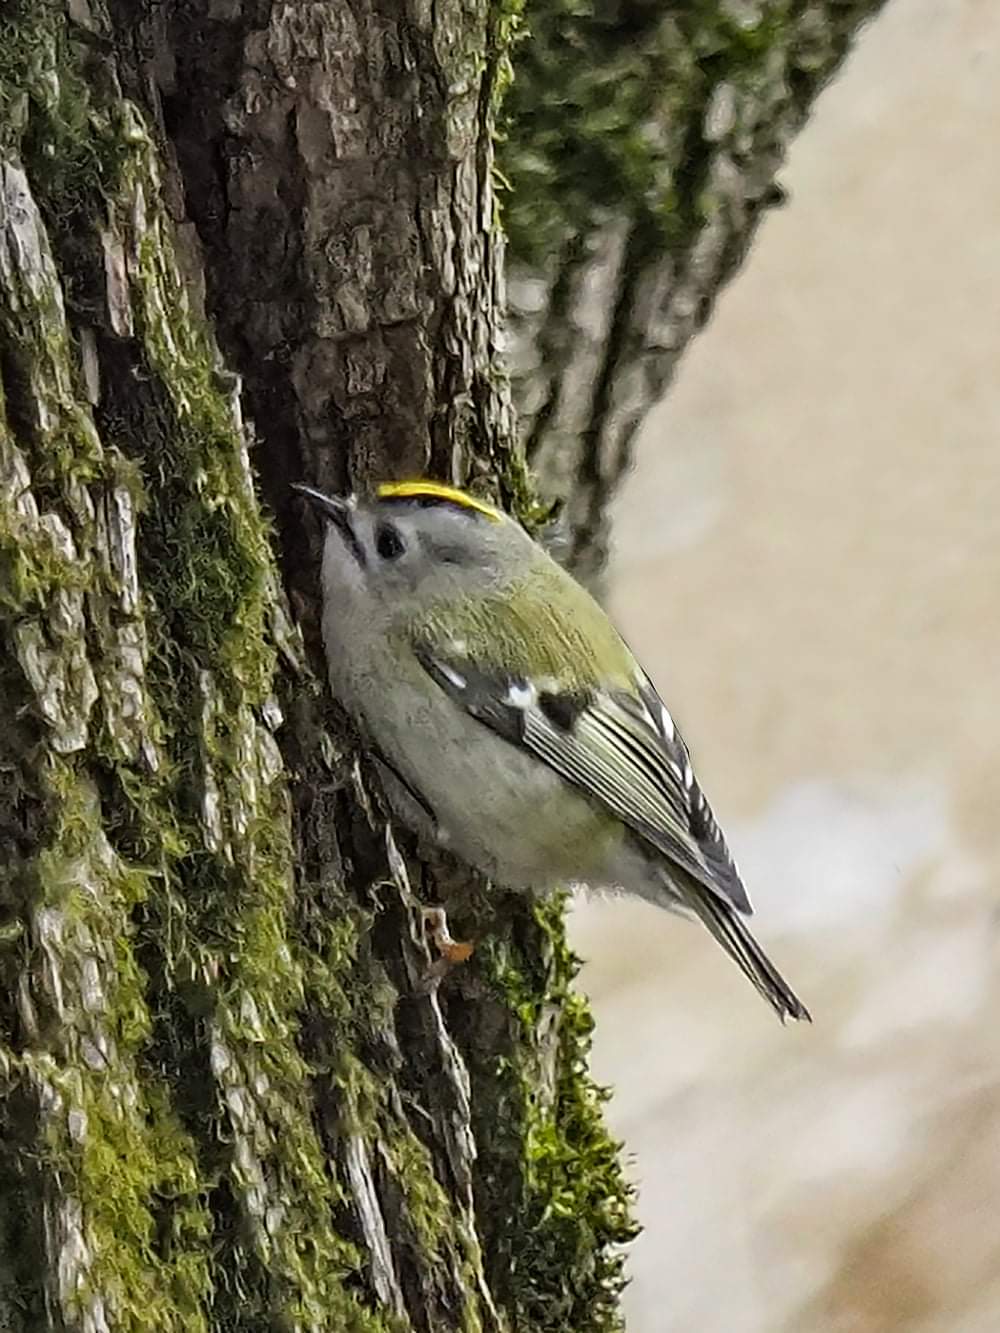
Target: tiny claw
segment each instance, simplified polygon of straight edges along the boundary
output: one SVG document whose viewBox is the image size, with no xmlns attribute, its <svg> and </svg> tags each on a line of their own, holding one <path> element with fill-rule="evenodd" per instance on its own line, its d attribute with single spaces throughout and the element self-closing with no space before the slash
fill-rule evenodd
<svg viewBox="0 0 1000 1333">
<path fill-rule="evenodd" d="M 450 934 L 445 910 L 440 907 L 423 907 L 422 912 L 424 925 L 441 957 L 438 962 L 432 965 L 431 974 L 438 978 L 444 975 L 452 968 L 468 961 L 474 950 L 474 944 L 470 942 L 456 941 Z"/>
<path fill-rule="evenodd" d="M 451 965 L 458 965 L 468 961 L 474 951 L 474 943 L 466 941 L 454 941 L 441 947 L 441 952 Z"/>
</svg>

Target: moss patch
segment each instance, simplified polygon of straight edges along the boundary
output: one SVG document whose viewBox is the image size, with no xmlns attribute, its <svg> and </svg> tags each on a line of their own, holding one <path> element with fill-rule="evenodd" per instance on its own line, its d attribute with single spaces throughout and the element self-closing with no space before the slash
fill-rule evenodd
<svg viewBox="0 0 1000 1333">
<path fill-rule="evenodd" d="M 568 993 L 572 966 L 556 921 L 511 912 L 523 934 L 497 943 L 491 980 L 509 1030 L 502 1067 L 480 1066 L 473 1114 L 482 1156 L 476 1201 L 501 1314 L 493 1317 L 473 1222 L 464 1073 L 426 998 L 398 998 L 407 985 L 409 909 L 388 889 L 379 908 L 369 884 L 338 858 L 341 844 L 376 865 L 375 840 L 338 760 L 297 755 L 295 787 L 287 775 L 301 713 L 306 737 L 326 737 L 323 692 L 304 672 L 279 672 L 279 642 L 287 641 L 271 532 L 257 504 L 237 402 L 211 337 L 189 309 L 163 204 L 157 150 L 139 112 L 122 98 L 103 41 L 73 29 L 61 4 L 22 2 L 6 8 L 0 31 L 0 144 L 26 165 L 25 224 L 37 252 L 0 310 L 0 637 L 0 809 L 3 881 L 0 917 L 0 1087 L 5 1091 L 0 1186 L 34 1240 L 23 1252 L 0 1227 L 0 1314 L 19 1307 L 28 1321 L 48 1303 L 70 1321 L 100 1312 L 118 1329 L 333 1328 L 350 1333 L 394 1333 L 409 1326 L 373 1278 L 372 1245 L 343 1145 L 361 1140 L 393 1240 L 398 1288 L 468 1331 L 507 1326 L 520 1332 L 609 1328 L 619 1273 L 615 1150 L 599 1130 L 599 1098 L 582 1071 L 588 1019 Z M 502 494 L 530 524 L 545 518 L 519 455 L 499 468 Z M 43 1259 L 42 1197 L 58 1212 L 69 1269 Z M 531 1087 L 554 1050 L 556 1096 L 536 1104 Z M 503 1111 L 495 1142 L 488 1112 Z M 553 1047 L 549 1011 L 562 1015 Z"/>
<path fill-rule="evenodd" d="M 512 1326 L 547 1333 L 609 1333 L 622 1327 L 618 1298 L 625 1283 L 623 1248 L 638 1232 L 632 1216 L 633 1192 L 621 1168 L 620 1145 L 610 1138 L 601 1115 L 608 1094 L 589 1077 L 588 1067 L 593 1021 L 585 1000 L 571 988 L 580 964 L 567 945 L 563 897 L 529 907 L 516 897 L 498 906 L 511 929 L 483 945 L 484 968 L 512 1014 L 508 1055 L 485 1063 L 473 1048 L 465 1051 L 474 1079 L 477 1134 L 481 1147 L 477 1193 L 483 1207 L 491 1285 L 508 1311 Z"/>
<path fill-rule="evenodd" d="M 568 242 L 615 218 L 630 217 L 656 254 L 675 252 L 709 220 L 718 204 L 706 173 L 713 154 L 722 140 L 736 159 L 760 149 L 753 138 L 760 133 L 778 146 L 790 132 L 782 123 L 798 124 L 819 87 L 840 61 L 858 24 L 878 8 L 881 0 L 849 0 L 841 4 L 805 6 L 790 0 L 728 5 L 715 0 L 665 6 L 630 0 L 595 7 L 580 0 L 529 0 L 524 17 L 529 36 L 513 47 L 514 82 L 505 103 L 505 130 L 498 152 L 499 169 L 509 186 L 503 214 L 514 258 L 540 268 Z"/>
</svg>

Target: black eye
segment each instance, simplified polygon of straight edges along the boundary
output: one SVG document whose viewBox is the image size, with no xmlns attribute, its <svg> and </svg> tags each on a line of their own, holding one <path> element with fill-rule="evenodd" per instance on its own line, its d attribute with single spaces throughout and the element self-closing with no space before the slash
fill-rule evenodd
<svg viewBox="0 0 1000 1333">
<path fill-rule="evenodd" d="M 389 561 L 397 559 L 405 551 L 405 543 L 396 528 L 388 524 L 383 524 L 378 527 L 375 535 L 376 549 L 379 556 L 382 560 Z"/>
</svg>

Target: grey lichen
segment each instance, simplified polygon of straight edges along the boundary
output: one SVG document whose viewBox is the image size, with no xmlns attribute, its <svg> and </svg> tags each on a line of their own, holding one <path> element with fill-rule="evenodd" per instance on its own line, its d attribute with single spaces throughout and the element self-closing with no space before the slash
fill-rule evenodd
<svg viewBox="0 0 1000 1333">
<path fill-rule="evenodd" d="M 345 1327 L 376 1327 L 340 1281 L 356 1263 L 353 1246 L 328 1230 L 335 1194 L 308 1108 L 308 1071 L 293 1043 L 304 988 L 287 929 L 293 867 L 285 781 L 271 734 L 275 650 L 269 634 L 267 597 L 278 586 L 268 536 L 253 496 L 240 424 L 214 384 L 215 353 L 188 313 L 162 208 L 154 147 L 127 104 L 92 105 L 82 123 L 75 107 L 67 134 L 77 146 L 91 124 L 92 171 L 56 154 L 39 177 L 13 160 L 5 162 L 0 273 L 7 390 L 18 395 L 3 435 L 4 475 L 16 489 L 2 515 L 5 622 L 21 673 L 20 687 L 4 701 L 38 720 L 40 747 L 11 750 L 23 787 L 36 793 L 45 834 L 30 839 L 11 867 L 21 888 L 26 934 L 14 964 L 21 1004 L 11 1067 L 38 1110 L 38 1141 L 8 1144 L 15 1179 L 35 1154 L 42 1190 L 22 1208 L 45 1208 L 38 1232 L 54 1250 L 38 1271 L 39 1297 L 57 1318 L 89 1327 L 198 1329 L 221 1298 L 206 1242 L 220 1221 L 207 1201 L 224 1177 L 248 1232 L 231 1250 L 234 1276 L 269 1309 L 304 1327 L 323 1327 L 338 1308 Z M 97 316 L 99 358 L 108 354 L 103 329 L 120 338 L 142 331 L 135 355 L 161 390 L 157 417 L 124 430 L 105 413 L 99 425 L 76 392 L 78 364 L 58 273 L 86 218 L 106 299 Z M 24 129 L 59 132 L 65 99 L 89 97 L 74 69 L 57 13 L 46 8 L 47 29 L 32 36 L 32 92 L 45 94 Z M 192 1035 L 205 1055 L 201 1105 L 216 1125 L 218 1152 L 195 1144 L 196 1123 L 157 1073 Z M 188 814 L 183 790 L 210 792 L 215 783 L 222 845 L 216 846 L 206 798 Z M 185 1033 L 169 1031 L 181 988 L 187 991 Z M 104 364 L 105 403 L 114 401 L 114 365 Z M 172 548 L 151 566 L 151 538 Z M 205 708 L 190 707 L 200 684 Z"/>
<path fill-rule="evenodd" d="M 548 968 L 536 975 L 529 946 L 512 963 L 473 974 L 489 998 L 427 996 L 418 984 L 429 960 L 407 871 L 376 803 L 363 798 L 284 603 L 272 532 L 256 499 L 238 380 L 224 365 L 178 258 L 157 125 L 123 96 L 107 7 L 24 0 L 7 7 L 0 36 L 0 638 L 9 650 L 0 660 L 0 1192 L 21 1233 L 0 1222 L 0 1316 L 15 1330 L 50 1322 L 90 1330 L 325 1329 L 372 1333 L 453 1326 L 467 1331 L 611 1329 L 619 1271 L 609 1253 L 628 1228 L 597 1217 L 596 1194 L 610 1190 L 609 1218 L 628 1200 L 583 1070 L 579 1014 Z M 544 517 L 510 436 L 505 387 L 491 379 L 498 314 L 488 157 L 493 84 L 479 97 L 475 45 L 490 24 L 490 60 L 501 61 L 502 23 L 484 7 L 457 13 L 436 58 L 468 81 L 450 80 L 445 142 L 464 159 L 455 194 L 428 206 L 421 246 L 456 296 L 432 356 L 421 328 L 409 330 L 448 409 L 432 432 L 465 467 L 482 432 L 482 472 L 530 522 Z M 260 65 L 279 69 L 334 57 L 311 42 L 329 7 L 275 11 Z M 546 1219 L 546 1194 L 579 1155 L 579 1225 Z M 474 1024 L 494 1009 L 505 1015 L 502 1039 L 484 1063 Z M 392 288 L 385 309 L 405 321 L 423 317 L 426 299 Z M 529 1102 L 541 1047 L 550 1091 L 537 1121 Z M 496 934 L 536 929 L 526 905 L 512 903 Z M 523 1230 L 537 1222 L 545 1260 L 525 1266 Z M 355 289 L 330 295 L 329 316 L 354 316 Z M 361 357 L 355 359 L 358 395 L 379 391 Z M 530 1292 L 503 1270 L 512 1256 L 530 1276 Z M 550 1015 L 564 1006 L 569 1022 L 554 1039 Z M 413 15 L 424 35 L 436 32 L 430 12 Z M 503 1174 L 512 1166 L 522 1196 L 509 1195 Z M 494 1143 L 486 1108 L 502 1110 Z M 318 299 L 332 274 L 315 270 Z M 302 116 L 300 151 L 314 142 Z"/>
</svg>

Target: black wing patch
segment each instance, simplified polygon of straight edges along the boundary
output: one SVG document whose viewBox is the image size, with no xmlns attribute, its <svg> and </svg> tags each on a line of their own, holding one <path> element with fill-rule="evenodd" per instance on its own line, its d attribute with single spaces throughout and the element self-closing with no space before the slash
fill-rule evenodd
<svg viewBox="0 0 1000 1333">
<path fill-rule="evenodd" d="M 469 713 L 505 739 L 534 753 L 539 759 L 602 804 L 681 869 L 743 913 L 751 911 L 746 893 L 715 818 L 693 775 L 688 752 L 651 684 L 643 676 L 638 698 L 624 691 L 582 690 L 575 693 L 537 687 L 508 674 L 484 672 L 461 656 L 445 656 L 419 641 L 413 645 L 418 658 L 435 681 Z"/>
</svg>

